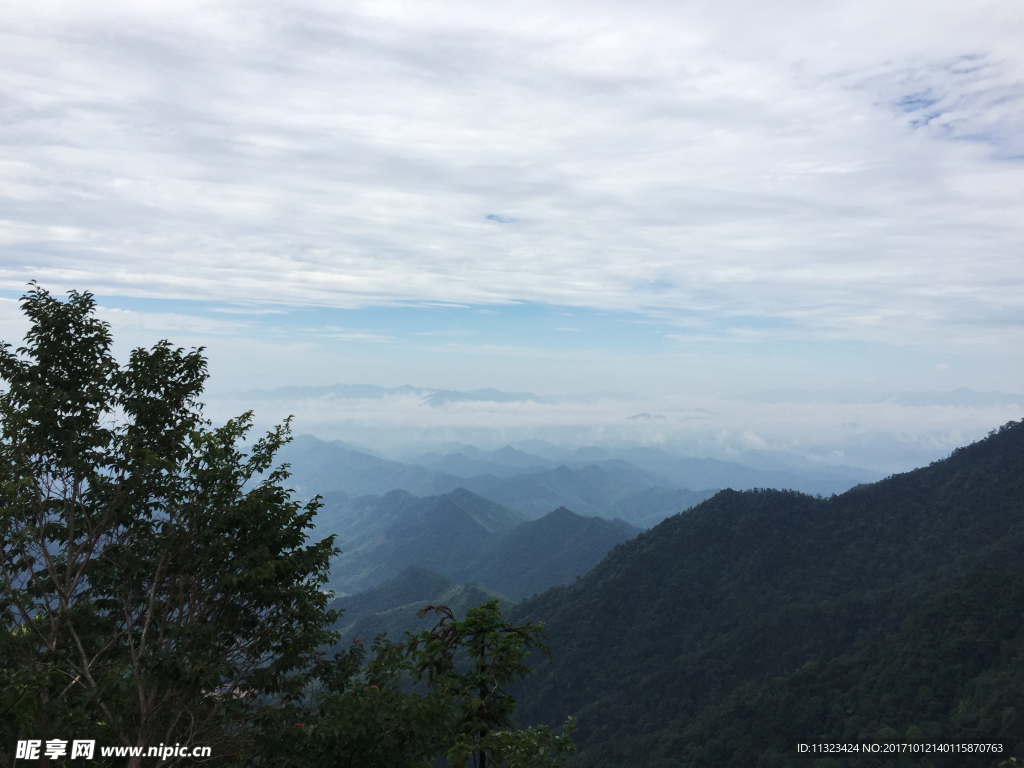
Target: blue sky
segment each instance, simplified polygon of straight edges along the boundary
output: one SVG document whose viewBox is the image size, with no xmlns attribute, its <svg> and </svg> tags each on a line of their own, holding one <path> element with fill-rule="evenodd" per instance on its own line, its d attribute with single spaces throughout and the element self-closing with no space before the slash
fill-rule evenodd
<svg viewBox="0 0 1024 768">
<path fill-rule="evenodd" d="M 40 3 L 8 5 L 0 38 L 0 338 L 20 336 L 15 300 L 31 278 L 52 290 L 89 289 L 98 296 L 124 347 L 167 337 L 210 350 L 213 394 L 260 387 L 341 382 L 527 390 L 549 395 L 614 390 L 652 398 L 728 396 L 752 404 L 763 389 L 822 391 L 1024 390 L 1024 56 L 1024 7 L 1015 2 L 950 3 L 372 2 Z M 943 447 L 986 431 L 1007 412 L 935 413 L 913 409 L 835 422 Z M 771 447 L 796 451 L 826 439 L 785 423 L 836 425 L 820 413 L 794 420 L 736 406 L 751 428 L 722 417 L 715 428 L 735 442 L 747 431 Z M 523 413 L 509 413 L 502 424 L 522 424 Z"/>
</svg>

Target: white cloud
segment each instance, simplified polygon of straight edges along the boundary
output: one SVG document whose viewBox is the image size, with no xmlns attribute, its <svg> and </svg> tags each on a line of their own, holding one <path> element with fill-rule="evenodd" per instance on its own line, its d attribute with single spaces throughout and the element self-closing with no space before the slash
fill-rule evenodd
<svg viewBox="0 0 1024 768">
<path fill-rule="evenodd" d="M 116 338 L 119 333 L 133 334 L 143 332 L 175 332 L 193 336 L 197 335 L 234 336 L 252 327 L 243 321 L 232 321 L 219 318 L 209 318 L 186 314 L 170 312 L 136 311 L 105 307 L 97 305 L 97 316 L 110 324 Z"/>
<path fill-rule="evenodd" d="M 364 341 L 378 343 L 385 343 L 394 341 L 393 337 L 384 333 L 348 329 L 330 326 L 314 329 L 307 329 L 307 332 L 316 335 L 322 335 L 334 339 L 344 341 Z"/>
<path fill-rule="evenodd" d="M 1020 52 L 1024 11 L 1017 3 L 512 3 L 104 3 L 45 2 L 8 6 L 0 39 L 0 285 L 17 290 L 31 277 L 56 290 L 80 286 L 101 294 L 340 306 L 409 301 L 481 304 L 524 300 L 648 312 L 682 322 L 684 313 L 710 337 L 833 338 L 928 344 L 1016 344 L 1024 308 L 1024 141 L 1024 66 Z M 736 331 L 736 316 L 772 319 L 780 324 Z"/>
<path fill-rule="evenodd" d="M 296 432 L 309 432 L 326 439 L 340 439 L 387 452 L 406 452 L 416 445 L 431 446 L 447 442 L 465 442 L 495 448 L 512 441 L 539 438 L 565 444 L 630 444 L 665 445 L 695 456 L 709 456 L 742 461 L 747 450 L 782 452 L 836 464 L 851 464 L 885 472 L 904 471 L 947 455 L 952 449 L 985 435 L 993 426 L 1021 416 L 1019 403 L 921 406 L 898 402 L 899 398 L 851 397 L 837 393 L 820 399 L 792 393 L 788 397 L 767 404 L 764 400 L 679 394 L 654 398 L 635 395 L 563 397 L 551 402 L 448 401 L 434 408 L 423 395 L 411 394 L 359 399 L 324 396 L 299 399 L 259 399 L 227 394 L 211 399 L 209 412 L 218 419 L 252 408 L 263 426 L 275 423 L 292 413 Z"/>
</svg>

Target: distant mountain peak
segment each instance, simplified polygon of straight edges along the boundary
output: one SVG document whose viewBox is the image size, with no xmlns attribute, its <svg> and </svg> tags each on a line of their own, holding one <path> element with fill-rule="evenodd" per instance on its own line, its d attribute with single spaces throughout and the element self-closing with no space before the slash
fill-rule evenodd
<svg viewBox="0 0 1024 768">
<path fill-rule="evenodd" d="M 560 506 L 544 517 L 563 517 L 582 518 L 582 516 L 564 506 Z"/>
</svg>

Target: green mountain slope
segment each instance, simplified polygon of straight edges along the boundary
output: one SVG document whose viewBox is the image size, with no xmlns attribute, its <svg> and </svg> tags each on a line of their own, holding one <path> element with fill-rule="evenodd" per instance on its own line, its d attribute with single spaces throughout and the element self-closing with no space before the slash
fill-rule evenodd
<svg viewBox="0 0 1024 768">
<path fill-rule="evenodd" d="M 392 639 L 402 639 L 406 630 L 415 632 L 432 626 L 437 617 L 433 614 L 419 619 L 417 612 L 429 605 L 446 604 L 458 618 L 463 617 L 467 609 L 496 598 L 504 610 L 511 602 L 503 595 L 474 583 L 461 585 L 426 569 L 410 566 L 405 571 L 374 588 L 360 594 L 339 598 L 330 604 L 331 609 L 344 609 L 342 617 L 335 627 L 342 635 L 339 647 L 346 647 L 355 639 L 361 639 L 368 645 L 379 634 L 386 633 Z"/>
<path fill-rule="evenodd" d="M 494 536 L 525 521 L 525 515 L 461 489 L 445 495 L 419 498 L 400 491 L 388 494 L 376 501 L 357 499 L 358 504 L 349 506 L 362 523 L 356 526 L 339 514 L 334 524 L 343 528 L 347 536 L 341 536 L 338 543 L 343 550 L 332 565 L 328 587 L 339 594 L 351 594 L 365 590 L 392 578 L 412 564 L 445 575 L 457 572 L 474 559 L 493 541 Z M 320 523 L 317 530 L 321 536 L 333 532 Z"/>
<path fill-rule="evenodd" d="M 489 533 L 498 533 L 510 530 L 525 521 L 522 514 L 501 504 L 481 497 L 465 489 L 460 487 L 445 495 L 445 499 L 474 522 Z"/>
<path fill-rule="evenodd" d="M 635 536 L 640 531 L 620 520 L 610 521 L 594 517 L 584 517 L 562 507 L 537 520 L 526 522 L 500 536 L 469 566 L 460 575 L 460 580 L 478 582 L 516 600 L 541 592 L 554 585 L 569 583 L 589 570 L 617 545 Z"/>
<path fill-rule="evenodd" d="M 328 492 L 323 494 L 323 504 L 315 519 L 317 536 L 336 535 L 338 545 L 345 549 L 350 549 L 355 545 L 377 536 L 386 529 L 416 515 L 421 502 L 420 498 L 404 490 L 394 490 L 382 496 L 372 495 L 349 498 L 344 492 Z"/>
<path fill-rule="evenodd" d="M 336 610 L 343 609 L 344 615 L 340 626 L 353 623 L 367 616 L 387 611 L 399 606 L 421 602 L 425 605 L 457 584 L 452 580 L 421 567 L 411 565 L 398 575 L 367 591 L 339 598 L 333 601 L 329 607 Z"/>
<path fill-rule="evenodd" d="M 1024 567 L 1015 561 L 982 564 L 956 576 L 912 613 L 898 633 L 879 635 L 856 653 L 827 661 L 811 661 L 788 675 L 742 686 L 706 709 L 685 728 L 670 728 L 648 746 L 663 759 L 678 759 L 693 765 L 786 765 L 780 733 L 806 737 L 826 734 L 843 743 L 860 743 L 866 740 L 890 742 L 961 743 L 997 741 L 1011 745 L 1011 752 L 981 764 L 997 764 L 1010 755 L 1024 755 L 1024 728 L 1018 711 L 1024 678 Z M 939 767 L 977 764 L 960 757 L 918 763 Z"/>
<path fill-rule="evenodd" d="M 654 487 L 618 497 L 601 510 L 601 517 L 619 518 L 639 527 L 645 528 L 653 526 L 670 516 L 686 510 L 713 496 L 718 491 L 693 491 L 685 489 L 658 487 Z"/>
<path fill-rule="evenodd" d="M 787 736 L 871 737 L 883 733 L 954 737 L 1024 739 L 1019 690 L 1006 687 L 1024 677 L 1020 630 L 1024 625 L 1020 562 L 1024 553 L 1024 423 L 1013 424 L 941 462 L 827 499 L 776 491 L 722 492 L 684 515 L 675 516 L 616 549 L 581 580 L 524 602 L 514 618 L 545 621 L 556 660 L 526 681 L 518 696 L 520 721 L 558 722 L 568 714 L 579 715 L 577 766 L 788 765 L 782 754 Z"/>
<path fill-rule="evenodd" d="M 530 522 L 523 514 L 462 489 L 442 496 L 418 498 L 400 490 L 381 497 L 346 498 L 340 506 L 327 505 L 325 518 L 317 525 L 320 536 L 337 531 L 343 553 L 334 560 L 328 586 L 338 594 L 358 596 L 413 566 L 433 572 L 456 583 L 477 582 L 512 599 L 520 599 L 559 584 L 568 583 L 594 566 L 616 545 L 634 536 L 640 530 L 623 522 L 580 516 L 563 508 Z M 403 604 L 392 599 L 387 608 Z"/>
</svg>

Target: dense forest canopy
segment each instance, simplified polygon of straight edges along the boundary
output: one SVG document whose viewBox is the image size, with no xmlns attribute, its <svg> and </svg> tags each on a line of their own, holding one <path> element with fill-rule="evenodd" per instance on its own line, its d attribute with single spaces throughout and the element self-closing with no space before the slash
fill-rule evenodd
<svg viewBox="0 0 1024 768">
<path fill-rule="evenodd" d="M 785 758 L 786 737 L 843 739 L 994 740 L 1011 742 L 1018 757 L 1024 753 L 1024 713 L 1019 702 L 1024 663 L 1024 422 L 1007 424 L 987 438 L 929 466 L 826 499 L 782 491 L 722 492 L 689 512 L 671 518 L 619 547 L 579 582 L 529 599 L 515 610 L 518 618 L 544 621 L 557 656 L 520 690 L 523 722 L 554 720 L 565 711 L 579 715 L 577 766 L 749 766 L 808 765 Z M 960 765 L 938 759 L 913 765 Z"/>
</svg>

